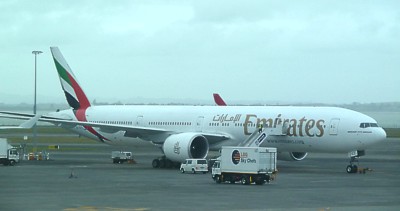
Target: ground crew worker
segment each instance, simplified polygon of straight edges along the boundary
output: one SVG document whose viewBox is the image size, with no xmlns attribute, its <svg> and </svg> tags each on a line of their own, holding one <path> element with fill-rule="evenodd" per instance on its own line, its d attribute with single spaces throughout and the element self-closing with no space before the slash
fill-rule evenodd
<svg viewBox="0 0 400 211">
<path fill-rule="evenodd" d="M 259 124 L 259 133 L 261 133 L 263 128 L 263 125 L 261 124 Z"/>
</svg>

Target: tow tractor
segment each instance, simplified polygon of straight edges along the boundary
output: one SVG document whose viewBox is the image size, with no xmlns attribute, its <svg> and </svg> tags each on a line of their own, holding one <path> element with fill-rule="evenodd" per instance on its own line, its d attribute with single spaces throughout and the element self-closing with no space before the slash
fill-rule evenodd
<svg viewBox="0 0 400 211">
<path fill-rule="evenodd" d="M 113 160 L 113 163 L 117 163 L 120 164 L 126 162 L 133 162 L 132 152 L 116 151 L 112 151 L 111 159 Z"/>
</svg>

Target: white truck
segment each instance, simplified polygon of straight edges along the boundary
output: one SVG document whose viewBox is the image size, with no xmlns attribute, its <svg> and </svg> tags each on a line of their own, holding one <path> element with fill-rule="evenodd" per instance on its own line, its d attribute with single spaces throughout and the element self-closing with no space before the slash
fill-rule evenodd
<svg viewBox="0 0 400 211">
<path fill-rule="evenodd" d="M 277 172 L 276 164 L 277 162 L 277 148 L 257 147 L 230 147 L 226 146 L 221 148 L 221 155 L 213 165 L 212 170 L 212 177 L 216 183 L 227 182 L 233 184 L 238 181 L 245 185 L 253 183 L 260 185 L 270 181 L 273 174 Z"/>
<path fill-rule="evenodd" d="M 9 144 L 8 143 L 7 139 L 0 138 L 0 164 L 2 164 L 6 166 L 8 165 L 12 166 L 19 162 L 19 155 L 18 150 L 19 149 L 15 148 Z"/>
<path fill-rule="evenodd" d="M 133 160 L 132 156 L 132 152 L 116 151 L 112 151 L 111 156 L 112 161 L 113 159 L 113 163 L 116 163 L 120 164 L 127 161 L 131 161 Z"/>
</svg>

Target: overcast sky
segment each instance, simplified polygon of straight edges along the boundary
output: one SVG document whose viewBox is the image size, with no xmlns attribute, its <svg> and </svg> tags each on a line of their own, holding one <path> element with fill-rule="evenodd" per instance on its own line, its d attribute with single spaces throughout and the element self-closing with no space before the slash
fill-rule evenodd
<svg viewBox="0 0 400 211">
<path fill-rule="evenodd" d="M 212 103 L 212 93 L 217 92 L 228 102 L 293 102 L 322 103 L 383 102 L 400 101 L 400 1 L 348 1 L 231 1 L 107 1 L 46 1 L 0 0 L 0 103 L 33 102 L 34 60 L 33 49 L 45 52 L 38 56 L 38 102 L 64 102 L 64 97 L 50 52 L 49 46 L 58 46 L 63 54 L 90 100 L 127 102 L 141 99 L 145 102 L 168 98 L 183 102 L 187 99 L 194 99 Z"/>
</svg>

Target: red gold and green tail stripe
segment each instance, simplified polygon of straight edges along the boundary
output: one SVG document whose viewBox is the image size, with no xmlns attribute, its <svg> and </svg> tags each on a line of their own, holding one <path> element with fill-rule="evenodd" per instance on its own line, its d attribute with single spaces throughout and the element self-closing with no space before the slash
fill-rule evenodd
<svg viewBox="0 0 400 211">
<path fill-rule="evenodd" d="M 83 109 L 90 107 L 90 103 L 84 92 L 75 77 L 66 61 L 57 47 L 51 47 L 51 50 L 55 64 L 57 70 L 59 75 L 61 84 L 68 102 L 69 104 L 74 110 Z"/>
</svg>

